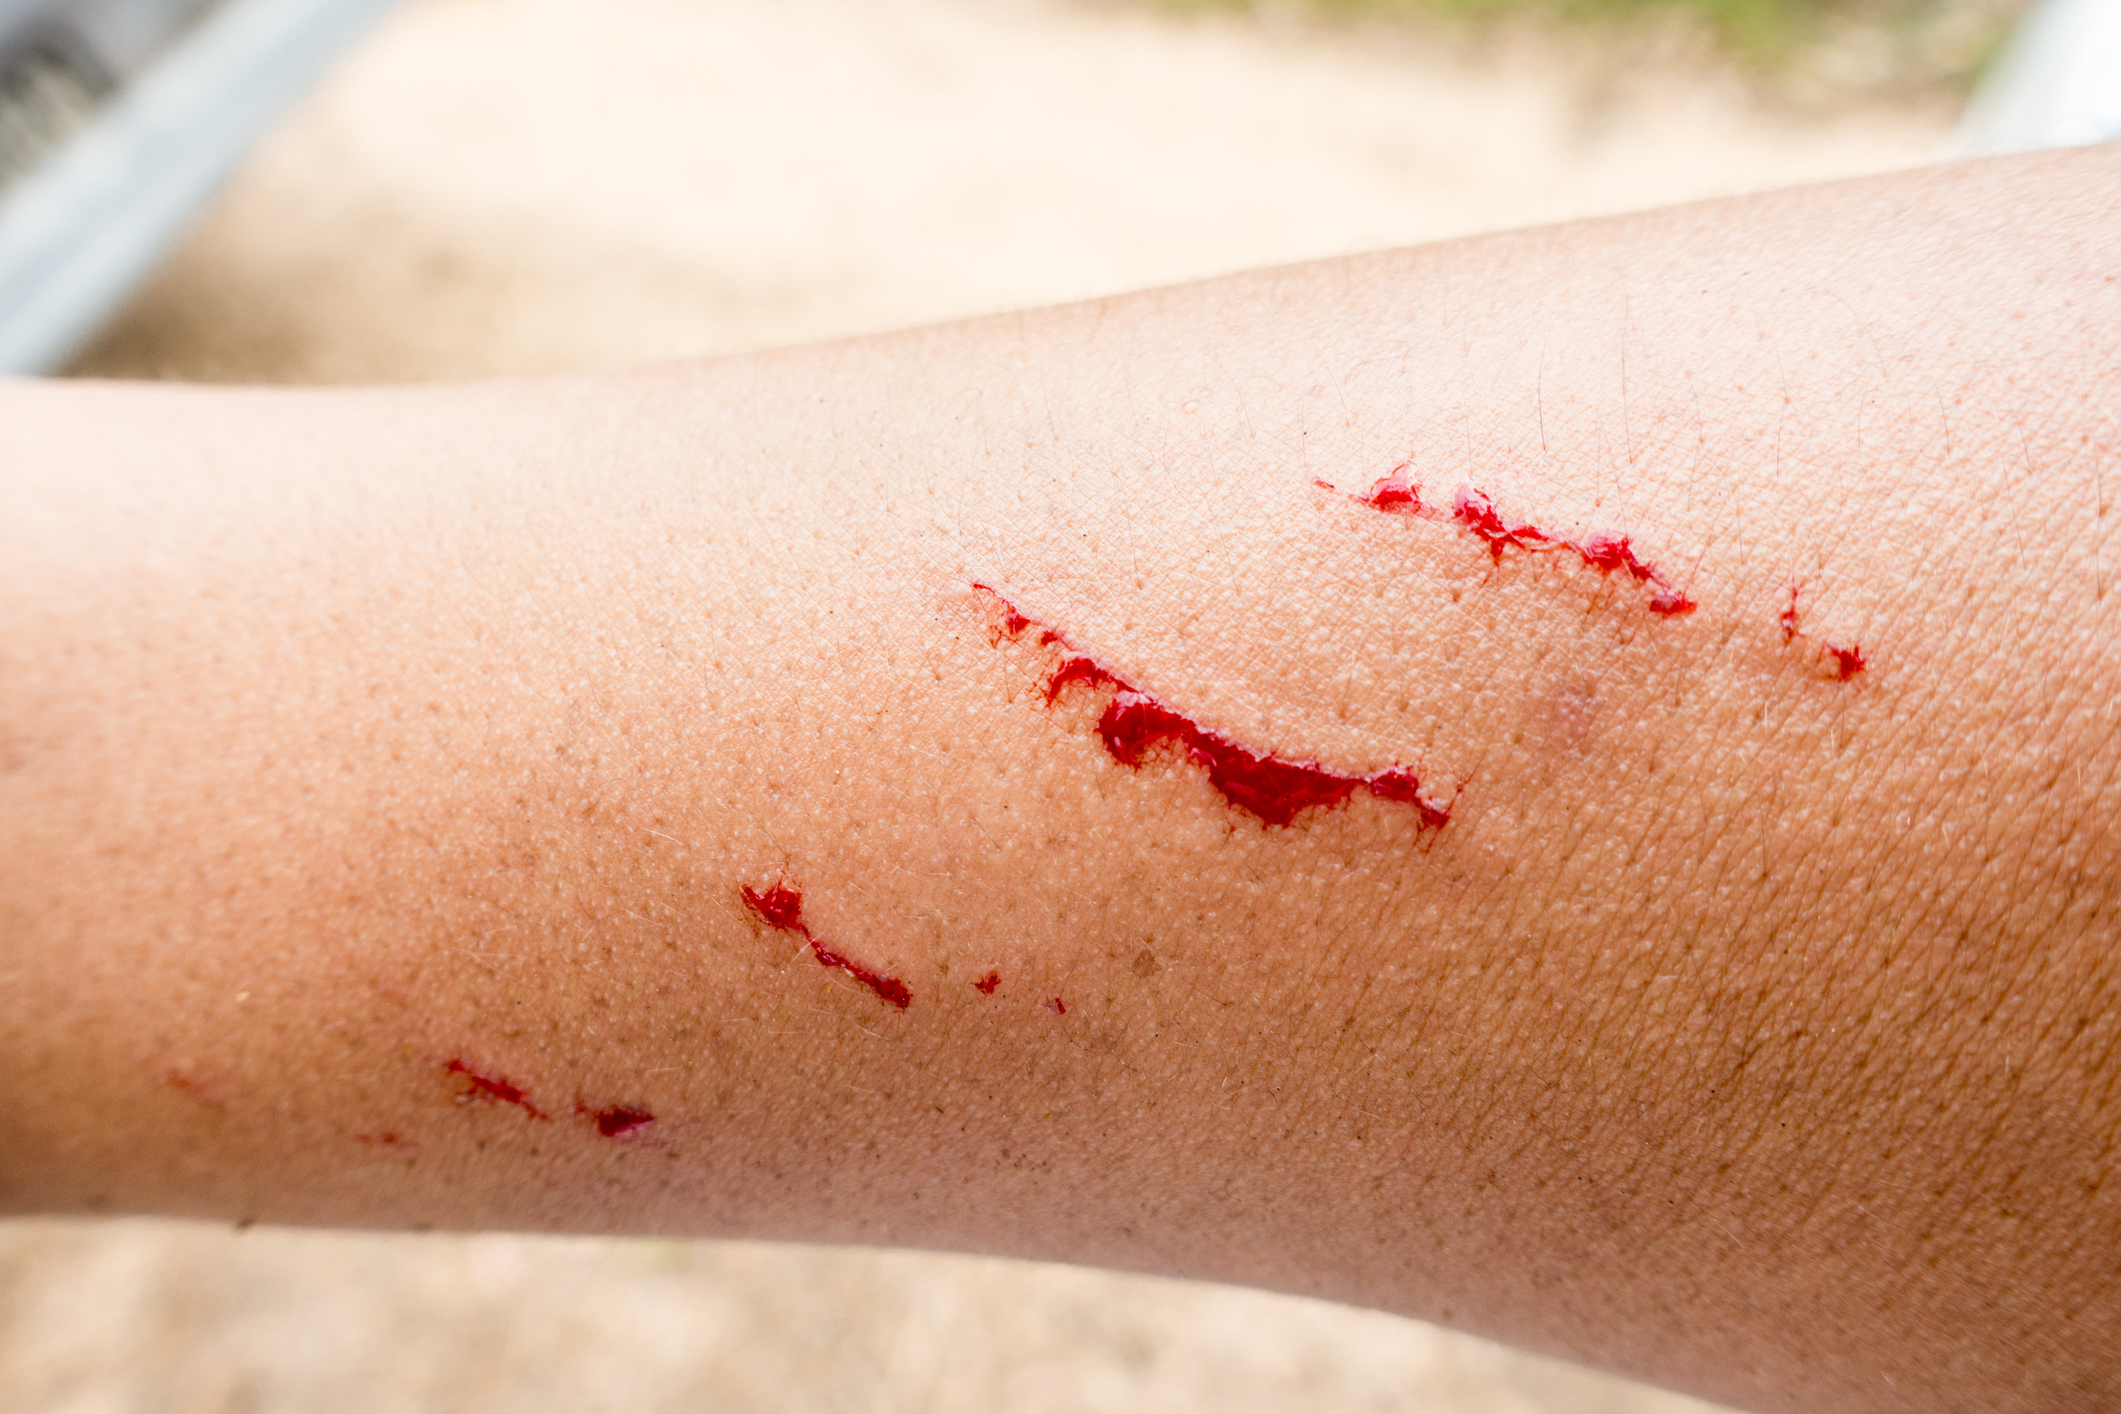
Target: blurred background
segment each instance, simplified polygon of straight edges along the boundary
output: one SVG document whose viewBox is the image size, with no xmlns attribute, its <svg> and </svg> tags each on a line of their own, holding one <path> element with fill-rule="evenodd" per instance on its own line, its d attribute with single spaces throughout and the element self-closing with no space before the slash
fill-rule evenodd
<svg viewBox="0 0 2121 1414">
<path fill-rule="evenodd" d="M 690 358 L 1060 301 L 1243 268 L 1914 165 L 1943 155 L 1970 90 L 2022 10 L 2019 0 L 602 0 L 230 0 L 221 6 L 101 0 L 101 38 L 32 33 L 31 0 L 0 0 L 0 350 L 11 368 L 111 377 L 286 383 L 419 381 Z M 65 1414 L 291 1411 L 1390 1411 L 1675 1414 L 1709 1407 L 1390 1317 L 1247 1291 L 984 1259 L 739 1244 L 238 1231 L 170 1223 L 0 1223 L 0 1410 Z"/>
<path fill-rule="evenodd" d="M 1082 297 L 1242 268 L 1904 166 L 1937 157 L 1976 73 L 2008 30 L 2021 0 L 1147 0 L 403 0 L 229 0 L 222 30 L 280 26 L 261 37 L 217 36 L 193 86 L 217 97 L 334 59 L 322 82 L 270 126 L 180 245 L 116 319 L 53 354 L 82 375 L 274 382 L 356 382 L 451 378 L 712 354 Z M 143 215 L 128 206 L 173 155 L 110 156 L 99 222 L 156 231 L 171 227 L 169 201 Z M 152 95 L 156 128 L 229 145 L 263 122 L 178 95 Z M 199 0 L 0 0 L 133 14 L 201 9 Z M 339 32 L 376 11 L 384 17 L 343 50 Z"/>
</svg>

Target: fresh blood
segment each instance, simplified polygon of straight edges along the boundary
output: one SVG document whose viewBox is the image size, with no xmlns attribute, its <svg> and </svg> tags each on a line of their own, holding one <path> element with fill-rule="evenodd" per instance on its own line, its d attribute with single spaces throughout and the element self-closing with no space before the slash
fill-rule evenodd
<svg viewBox="0 0 2121 1414">
<path fill-rule="evenodd" d="M 525 1089 L 503 1077 L 486 1074 L 459 1057 L 445 1062 L 443 1068 L 447 1073 L 460 1077 L 465 1083 L 459 1094 L 459 1103 L 483 1101 L 517 1107 L 536 1120 L 549 1121 L 550 1117 L 531 1102 Z"/>
<path fill-rule="evenodd" d="M 763 921 L 777 930 L 795 933 L 805 939 L 817 961 L 824 966 L 841 970 L 885 1001 L 901 1009 L 910 1006 L 911 992 L 901 980 L 884 975 L 857 962 L 836 950 L 814 935 L 803 920 L 803 899 L 800 892 L 779 882 L 762 891 L 742 885 L 741 894 L 746 904 Z"/>
<path fill-rule="evenodd" d="M 1514 521 L 1503 515 L 1488 493 L 1468 483 L 1457 488 L 1448 510 L 1424 502 L 1409 463 L 1400 463 L 1356 501 L 1382 512 L 1454 524 L 1483 543 L 1495 563 L 1500 564 L 1507 551 L 1574 553 L 1583 564 L 1608 576 L 1620 572 L 1650 588 L 1649 611 L 1665 617 L 1683 616 L 1697 607 L 1694 601 L 1656 566 L 1640 557 L 1628 536 L 1610 531 L 1596 531 L 1580 541 L 1548 531 L 1529 521 Z"/>
<path fill-rule="evenodd" d="M 1450 820 L 1450 805 L 1424 795 L 1418 775 L 1410 768 L 1397 765 L 1370 775 L 1341 774 L 1313 762 L 1293 761 L 1256 751 L 1202 725 L 1127 682 L 1071 645 L 1054 629 L 1042 629 L 1040 646 L 1058 644 L 1066 651 L 1048 675 L 1044 691 L 1049 705 L 1070 685 L 1112 692 L 1097 724 L 1098 736 L 1112 758 L 1130 769 L 1140 769 L 1156 749 L 1168 747 L 1206 772 L 1210 784 L 1229 804 L 1274 827 L 1287 826 L 1306 809 L 1339 807 L 1361 789 L 1387 802 L 1413 806 L 1422 825 L 1439 829 Z M 1034 623 L 990 585 L 974 584 L 998 606 L 1000 634 L 1014 641 Z"/>
<path fill-rule="evenodd" d="M 576 1110 L 577 1114 L 593 1123 L 602 1137 L 614 1139 L 635 1135 L 655 1123 L 655 1116 L 645 1109 L 629 1106 L 612 1106 L 596 1109 L 578 1103 Z"/>
<path fill-rule="evenodd" d="M 1818 639 L 1822 659 L 1837 680 L 1846 681 L 1868 668 L 1868 660 L 1859 643 L 1852 643 L 1846 646 Z M 1802 583 L 1792 583 L 1789 588 L 1789 602 L 1777 617 L 1786 644 L 1811 637 L 1802 630 L 1799 602 L 1803 587 Z"/>
</svg>

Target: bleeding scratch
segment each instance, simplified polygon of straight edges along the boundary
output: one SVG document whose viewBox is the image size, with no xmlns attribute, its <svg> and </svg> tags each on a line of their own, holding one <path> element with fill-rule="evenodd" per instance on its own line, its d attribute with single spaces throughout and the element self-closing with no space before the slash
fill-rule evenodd
<svg viewBox="0 0 2121 1414">
<path fill-rule="evenodd" d="M 817 961 L 824 966 L 841 970 L 884 1000 L 901 1009 L 909 1007 L 911 996 L 909 988 L 900 980 L 877 972 L 833 949 L 811 932 L 802 918 L 803 898 L 800 892 L 777 883 L 762 892 L 743 885 L 740 891 L 745 902 L 760 919 L 777 930 L 794 932 L 805 939 Z"/>
<path fill-rule="evenodd" d="M 1314 762 L 1288 760 L 1251 749 L 1196 722 L 1135 687 L 1071 645 L 1059 631 L 1043 627 L 1038 640 L 1041 647 L 1058 646 L 1064 653 L 1047 678 L 1044 695 L 1050 705 L 1071 685 L 1113 692 L 1098 722 L 1099 737 L 1115 762 L 1139 770 L 1155 747 L 1168 745 L 1206 772 L 1211 785 L 1230 805 L 1250 813 L 1267 826 L 1287 826 L 1306 808 L 1340 806 L 1361 789 L 1386 802 L 1411 806 L 1424 826 L 1440 828 L 1450 821 L 1451 802 L 1439 802 L 1425 792 L 1415 770 L 1398 764 L 1367 776 L 1334 772 Z M 999 634 L 1014 641 L 1035 623 L 990 585 L 973 584 L 999 608 Z"/>
<path fill-rule="evenodd" d="M 550 1117 L 533 1104 L 524 1089 L 503 1077 L 485 1074 L 460 1058 L 454 1058 L 442 1064 L 445 1071 L 462 1079 L 464 1084 L 457 1097 L 460 1104 L 481 1101 L 518 1107 L 535 1120 L 549 1121 Z"/>
<path fill-rule="evenodd" d="M 1448 509 L 1424 503 L 1408 462 L 1402 462 L 1355 501 L 1382 512 L 1454 524 L 1483 542 L 1495 563 L 1500 564 L 1506 551 L 1571 553 L 1587 566 L 1609 576 L 1617 572 L 1650 587 L 1649 611 L 1667 618 L 1693 613 L 1696 603 L 1653 564 L 1639 557 L 1629 536 L 1611 531 L 1595 531 L 1580 541 L 1550 532 L 1532 523 L 1512 521 L 1503 515 L 1487 492 L 1469 484 L 1459 486 Z"/>
</svg>

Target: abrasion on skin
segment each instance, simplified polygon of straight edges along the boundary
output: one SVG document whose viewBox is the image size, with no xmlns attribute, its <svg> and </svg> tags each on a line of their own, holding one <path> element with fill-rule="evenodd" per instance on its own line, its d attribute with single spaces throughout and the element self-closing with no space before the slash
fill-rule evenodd
<svg viewBox="0 0 2121 1414">
<path fill-rule="evenodd" d="M 883 1000 L 902 1010 L 910 1006 L 911 992 L 904 982 L 871 969 L 829 946 L 809 929 L 803 918 L 803 897 L 800 891 L 777 882 L 763 891 L 742 885 L 741 893 L 745 903 L 764 923 L 777 930 L 796 933 L 805 940 L 817 961 L 824 966 L 841 970 Z"/>
<path fill-rule="evenodd" d="M 1352 499 L 1380 512 L 1454 524 L 1484 543 L 1494 562 L 1500 565 L 1506 550 L 1573 553 L 1584 565 L 1608 576 L 1620 572 L 1651 589 L 1647 606 L 1652 613 L 1669 618 L 1691 614 L 1697 606 L 1694 600 L 1670 581 L 1658 567 L 1637 555 L 1629 536 L 1614 531 L 1594 531 L 1580 541 L 1545 530 L 1532 522 L 1513 522 L 1503 516 L 1488 493 L 1468 483 L 1457 488 L 1448 511 L 1425 504 L 1408 462 L 1402 462 L 1374 484 L 1368 493 Z M 1328 490 L 1334 489 L 1329 483 L 1317 482 Z"/>
<path fill-rule="evenodd" d="M 1111 758 L 1130 769 L 1140 769 L 1158 747 L 1170 746 L 1206 772 L 1211 786 L 1230 804 L 1270 827 L 1286 827 L 1307 809 L 1339 807 L 1361 790 L 1387 802 L 1412 806 L 1423 826 L 1440 829 L 1450 821 L 1451 806 L 1427 795 L 1415 770 L 1398 764 L 1370 775 L 1339 773 L 1312 762 L 1291 761 L 1257 751 L 1203 726 L 1118 677 L 1088 655 L 1077 651 L 1059 631 L 1041 626 L 1038 645 L 1064 650 L 1045 682 L 1045 700 L 1051 706 L 1065 689 L 1076 685 L 1113 693 L 1097 722 L 1100 739 Z M 1038 625 L 991 586 L 976 582 L 972 587 L 998 608 L 1000 636 L 1014 641 Z"/>
</svg>

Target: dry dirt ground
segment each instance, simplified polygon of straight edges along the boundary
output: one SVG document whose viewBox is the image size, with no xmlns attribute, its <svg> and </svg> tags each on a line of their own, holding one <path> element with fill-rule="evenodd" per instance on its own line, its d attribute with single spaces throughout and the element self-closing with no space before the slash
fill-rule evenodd
<svg viewBox="0 0 2121 1414">
<path fill-rule="evenodd" d="M 1254 21 L 1178 22 L 1130 9 L 1030 0 L 416 0 L 388 19 L 255 155 L 162 272 L 79 363 L 89 374 L 288 382 L 418 380 L 704 355 L 1091 295 L 1244 267 L 1920 163 L 1940 144 L 1949 113 L 1901 108 L 1792 116 L 1666 54 L 1520 37 L 1480 42 L 1294 31 Z M 1385 1316 L 1245 1291 L 988 1260 L 739 1244 L 329 1235 L 158 1224 L 0 1223 L 0 1409 L 13 1414 L 661 1410 L 1350 1411 L 1679 1414 L 1708 1407 Z"/>
</svg>

